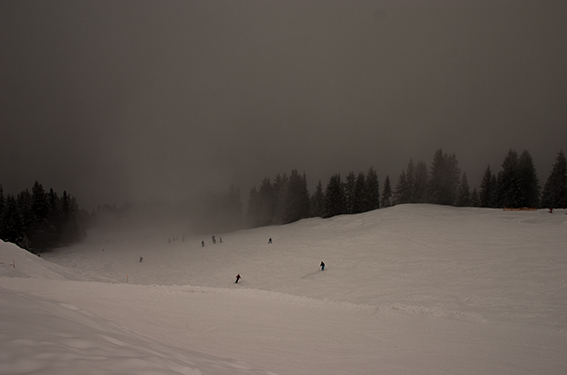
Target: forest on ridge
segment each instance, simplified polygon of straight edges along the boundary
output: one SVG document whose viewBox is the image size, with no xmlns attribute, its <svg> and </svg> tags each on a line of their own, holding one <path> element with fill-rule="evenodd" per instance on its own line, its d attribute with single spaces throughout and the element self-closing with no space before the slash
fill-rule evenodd
<svg viewBox="0 0 567 375">
<path fill-rule="evenodd" d="M 15 195 L 5 195 L 0 184 L 0 238 L 35 253 L 85 240 L 87 229 L 101 226 L 115 230 L 126 221 L 145 217 L 147 222 L 162 220 L 168 216 L 185 219 L 195 233 L 221 233 L 247 228 L 290 223 L 304 218 L 315 217 L 327 218 L 344 214 L 355 214 L 406 203 L 425 203 L 463 207 L 508 208 L 567 208 L 567 162 L 563 150 L 558 153 L 553 167 L 542 188 L 530 153 L 526 149 L 520 154 L 510 149 L 501 165 L 501 170 L 495 172 L 488 165 L 478 188 L 469 186 L 467 174 L 460 169 L 457 156 L 437 149 L 429 168 L 424 161 L 414 162 L 411 158 L 395 181 L 386 175 L 381 185 L 374 167 L 370 167 L 366 172 L 350 172 L 344 178 L 339 174 L 331 175 L 327 182 L 318 181 L 313 193 L 309 193 L 307 176 L 294 169 L 290 174 L 278 174 L 272 179 L 266 177 L 259 185 L 251 188 L 243 205 L 240 189 L 232 186 L 225 192 L 207 192 L 177 205 L 174 212 L 163 212 L 153 204 L 139 205 L 127 203 L 121 207 L 102 205 L 90 214 L 79 208 L 76 199 L 64 191 L 61 197 L 51 189 L 47 192 L 37 180 L 30 193 L 27 189 Z"/>
</svg>

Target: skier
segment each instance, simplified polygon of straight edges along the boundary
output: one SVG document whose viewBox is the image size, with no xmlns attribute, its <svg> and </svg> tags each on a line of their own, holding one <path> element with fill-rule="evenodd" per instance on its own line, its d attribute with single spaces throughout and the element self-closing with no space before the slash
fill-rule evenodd
<svg viewBox="0 0 567 375">
<path fill-rule="evenodd" d="M 201 242 L 203 248 L 205 245 L 204 240 Z"/>
<path fill-rule="evenodd" d="M 324 271 L 325 267 L 325 264 L 322 260 L 320 266 L 322 271 Z"/>
<path fill-rule="evenodd" d="M 219 243 L 223 243 L 222 238 L 223 237 L 219 237 Z"/>
<path fill-rule="evenodd" d="M 213 234 L 212 239 L 213 244 L 217 243 L 216 242 L 215 236 Z"/>
<path fill-rule="evenodd" d="M 235 283 L 239 283 L 238 282 L 241 278 L 242 277 L 238 274 L 237 274 Z"/>
<path fill-rule="evenodd" d="M 139 263 L 140 262 L 142 262 L 143 261 L 143 257 L 140 257 Z"/>
<path fill-rule="evenodd" d="M 269 238 L 269 239 L 268 243 L 271 244 L 272 242 L 272 238 Z"/>
</svg>

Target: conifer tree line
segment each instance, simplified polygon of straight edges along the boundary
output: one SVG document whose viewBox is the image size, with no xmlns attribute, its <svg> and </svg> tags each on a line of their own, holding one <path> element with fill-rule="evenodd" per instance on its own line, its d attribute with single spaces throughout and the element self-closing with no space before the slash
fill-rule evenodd
<svg viewBox="0 0 567 375">
<path fill-rule="evenodd" d="M 366 172 L 348 173 L 344 178 L 339 174 L 332 175 L 325 185 L 319 180 L 313 193 L 309 193 L 306 174 L 293 169 L 289 175 L 277 175 L 273 180 L 265 177 L 260 185 L 250 190 L 245 214 L 240 198 L 240 190 L 233 186 L 226 192 L 205 194 L 178 207 L 183 213 L 176 213 L 182 217 L 186 211 L 194 222 L 195 230 L 202 232 L 238 230 L 244 225 L 241 218 L 245 217 L 247 226 L 252 227 L 290 223 L 307 217 L 318 217 L 327 218 L 343 214 L 354 214 L 406 203 L 428 203 L 464 207 L 515 208 L 528 207 L 551 208 L 567 208 L 567 163 L 563 150 L 558 153 L 549 176 L 541 190 L 532 157 L 526 149 L 520 154 L 510 149 L 501 165 L 501 170 L 495 174 L 488 165 L 484 173 L 478 190 L 469 186 L 467 174 L 461 171 L 455 154 L 448 155 L 438 148 L 429 167 L 423 161 L 415 162 L 411 159 L 394 182 L 387 175 L 382 185 L 381 194 L 376 170 L 371 166 Z M 60 197 L 51 189 L 47 192 L 40 183 L 36 182 L 31 191 L 25 190 L 16 195 L 5 195 L 0 184 L 0 239 L 17 245 L 35 253 L 49 249 L 82 241 L 86 236 L 87 225 L 99 225 L 103 223 L 117 223 L 116 219 L 123 216 L 140 215 L 139 209 L 127 206 L 120 209 L 107 206 L 101 207 L 90 215 L 79 209 L 75 199 L 66 192 Z M 142 207 L 142 212 L 151 213 L 154 219 L 158 211 Z"/>
<path fill-rule="evenodd" d="M 290 176 L 278 174 L 272 182 L 269 178 L 265 178 L 259 188 L 253 187 L 249 194 L 248 200 L 247 221 L 250 226 L 255 227 L 277 224 L 287 224 L 304 218 L 320 216 L 325 218 L 343 214 L 355 214 L 379 208 L 379 184 L 375 170 L 371 167 L 366 174 L 361 172 L 357 175 L 353 172 L 349 173 L 344 182 L 339 174 L 332 175 L 325 189 L 320 180 L 313 195 L 308 192 L 306 174 L 300 175 L 297 170 L 292 170 Z"/>
<path fill-rule="evenodd" d="M 357 173 L 351 172 L 343 179 L 340 174 L 332 175 L 325 186 L 319 181 L 313 194 L 309 195 L 306 176 L 293 169 L 290 176 L 278 174 L 273 181 L 268 178 L 264 179 L 258 188 L 253 187 L 249 193 L 246 217 L 249 226 L 254 227 L 276 224 L 284 224 L 310 217 L 321 217 L 326 218 L 343 214 L 354 214 L 405 203 L 426 203 L 464 207 L 520 208 L 529 207 L 567 208 L 567 165 L 564 153 L 560 151 L 542 192 L 531 155 L 526 149 L 519 156 L 516 151 L 511 149 L 506 156 L 498 173 L 494 174 L 489 165 L 484 173 L 478 190 L 470 187 L 466 173 L 461 171 L 455 154 L 447 154 L 438 148 L 429 167 L 422 161 L 416 163 L 411 159 L 398 177 L 393 187 L 389 175 L 385 177 L 380 195 L 377 174 L 372 166 L 366 173 Z"/>
<path fill-rule="evenodd" d="M 27 189 L 15 195 L 4 195 L 2 187 L 0 185 L 0 239 L 6 242 L 11 242 L 31 252 L 38 254 L 43 251 L 59 246 L 67 245 L 81 241 L 85 238 L 86 234 L 84 222 L 84 212 L 80 211 L 75 199 L 65 191 L 61 197 L 51 189 L 45 191 L 42 185 L 36 181 L 30 193 Z"/>
</svg>

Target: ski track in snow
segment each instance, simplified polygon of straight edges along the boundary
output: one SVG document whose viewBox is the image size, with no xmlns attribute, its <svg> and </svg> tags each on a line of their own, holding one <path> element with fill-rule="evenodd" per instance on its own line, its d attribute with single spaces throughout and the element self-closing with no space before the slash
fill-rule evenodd
<svg viewBox="0 0 567 375">
<path fill-rule="evenodd" d="M 37 373 L 79 373 L 196 374 L 489 374 L 563 374 L 567 372 L 567 250 L 567 217 L 563 210 L 523 212 L 421 205 L 404 205 L 357 215 L 303 220 L 289 225 L 266 227 L 230 233 L 213 233 L 223 238 L 223 243 L 212 244 L 209 236 L 191 236 L 183 227 L 114 233 L 91 233 L 85 243 L 47 253 L 41 259 L 10 244 L 0 243 L 0 364 L 0 374 Z M 328 265 L 323 273 L 317 269 L 321 259 Z M 244 278 L 237 284 L 233 283 L 237 272 Z"/>
</svg>

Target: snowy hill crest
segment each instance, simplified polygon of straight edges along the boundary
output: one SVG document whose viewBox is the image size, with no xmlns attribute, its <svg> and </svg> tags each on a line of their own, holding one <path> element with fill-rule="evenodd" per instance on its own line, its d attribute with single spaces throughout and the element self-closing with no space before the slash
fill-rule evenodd
<svg viewBox="0 0 567 375">
<path fill-rule="evenodd" d="M 500 210 L 419 205 L 403 205 L 357 215 L 305 220 L 283 226 L 271 226 L 231 233 L 211 233 L 223 237 L 223 243 L 212 244 L 209 237 L 191 237 L 180 227 L 165 230 L 91 235 L 86 243 L 44 254 L 42 259 L 10 244 L 0 243 L 0 278 L 3 298 L 2 323 L 14 328 L 0 343 L 11 367 L 0 374 L 14 373 L 17 369 L 36 368 L 35 373 L 65 373 L 46 357 L 62 362 L 89 361 L 90 352 L 97 352 L 122 372 L 232 374 L 321 374 L 334 373 L 365 374 L 447 373 L 464 374 L 563 374 L 567 368 L 564 350 L 567 345 L 567 314 L 563 304 L 567 297 L 567 254 L 563 245 L 567 242 L 567 216 L 561 211 L 507 212 Z M 65 347 L 42 357 L 37 330 L 49 333 L 45 348 Z M 83 324 L 62 328 L 64 319 Z M 92 373 L 107 373 L 106 368 L 94 366 Z M 322 259 L 327 265 L 325 272 L 317 267 Z M 234 284 L 235 274 L 243 276 L 241 282 Z M 20 342 L 16 331 L 25 332 Z"/>
</svg>

